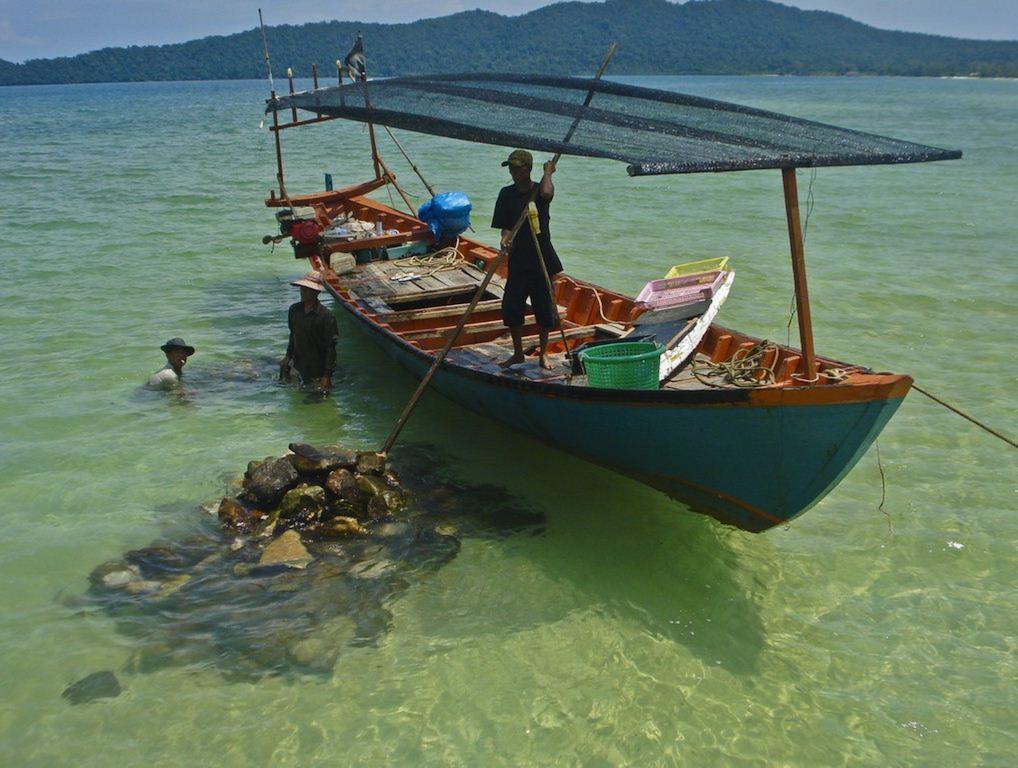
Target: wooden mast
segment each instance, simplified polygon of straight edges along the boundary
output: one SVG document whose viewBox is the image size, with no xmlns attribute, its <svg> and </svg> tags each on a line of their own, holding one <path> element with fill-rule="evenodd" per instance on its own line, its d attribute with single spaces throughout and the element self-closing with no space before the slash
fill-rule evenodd
<svg viewBox="0 0 1018 768">
<path fill-rule="evenodd" d="M 811 384 L 817 380 L 817 371 L 805 267 L 803 239 L 800 222 L 798 196 L 795 167 L 782 168 L 783 191 L 790 244 L 796 307 L 800 342 L 806 365 L 806 377 Z"/>
</svg>

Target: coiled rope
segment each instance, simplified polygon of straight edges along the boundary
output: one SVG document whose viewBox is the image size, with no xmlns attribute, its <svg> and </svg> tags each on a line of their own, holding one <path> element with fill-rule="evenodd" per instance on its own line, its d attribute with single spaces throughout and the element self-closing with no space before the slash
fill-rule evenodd
<svg viewBox="0 0 1018 768">
<path fill-rule="evenodd" d="M 398 266 L 402 273 L 394 276 L 392 280 L 420 279 L 432 276 L 440 272 L 458 270 L 467 263 L 458 250 L 459 241 L 457 237 L 456 244 L 431 253 L 410 256 L 399 260 Z"/>
<path fill-rule="evenodd" d="M 691 372 L 702 384 L 717 388 L 729 386 L 748 388 L 768 386 L 777 383 L 775 367 L 779 359 L 778 346 L 764 339 L 751 347 L 737 350 L 730 359 L 718 362 L 703 360 L 692 363 Z M 857 367 L 831 368 L 819 370 L 815 378 L 808 379 L 800 374 L 792 374 L 791 378 L 798 383 L 815 383 L 823 379 L 830 383 L 836 383 L 846 380 L 850 374 L 859 370 Z M 762 361 L 774 349 L 770 364 L 765 366 Z"/>
<path fill-rule="evenodd" d="M 750 348 L 737 350 L 729 360 L 717 362 L 706 360 L 692 363 L 691 371 L 695 378 L 707 386 L 720 388 L 726 386 L 749 388 L 764 386 L 775 383 L 775 375 L 772 362 L 770 366 L 764 366 L 762 362 L 766 351 L 777 348 L 765 339 Z M 777 361 L 777 354 L 773 358 Z"/>
</svg>

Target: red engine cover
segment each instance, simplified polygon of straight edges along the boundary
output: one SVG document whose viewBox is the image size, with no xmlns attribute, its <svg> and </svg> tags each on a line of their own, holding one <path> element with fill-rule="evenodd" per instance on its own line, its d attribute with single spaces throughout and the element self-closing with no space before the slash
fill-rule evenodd
<svg viewBox="0 0 1018 768">
<path fill-rule="evenodd" d="M 290 234 L 299 244 L 310 245 L 316 243 L 318 239 L 320 230 L 316 222 L 308 220 L 293 223 Z"/>
</svg>

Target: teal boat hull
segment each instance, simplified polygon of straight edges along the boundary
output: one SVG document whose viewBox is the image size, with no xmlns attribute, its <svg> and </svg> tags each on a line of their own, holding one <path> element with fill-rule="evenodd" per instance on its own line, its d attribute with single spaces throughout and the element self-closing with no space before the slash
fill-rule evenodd
<svg viewBox="0 0 1018 768">
<path fill-rule="evenodd" d="M 430 385 L 444 396 L 470 410 L 657 489 L 695 510 L 746 531 L 760 532 L 794 519 L 822 499 L 864 454 L 903 401 L 905 395 L 863 401 L 816 404 L 756 404 L 753 390 L 603 390 L 494 375 L 445 361 Z M 423 377 L 434 358 L 351 309 L 350 314 L 395 361 L 417 377 Z"/>
</svg>

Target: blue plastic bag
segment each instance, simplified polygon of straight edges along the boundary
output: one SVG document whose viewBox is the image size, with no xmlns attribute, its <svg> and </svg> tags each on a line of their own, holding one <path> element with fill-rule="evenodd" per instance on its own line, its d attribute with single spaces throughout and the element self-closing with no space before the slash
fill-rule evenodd
<svg viewBox="0 0 1018 768">
<path fill-rule="evenodd" d="M 464 232 L 470 225 L 470 214 L 472 206 L 466 194 L 461 192 L 447 192 L 435 196 L 421 206 L 418 212 L 418 218 L 428 225 L 437 244 L 450 239 Z"/>
</svg>

